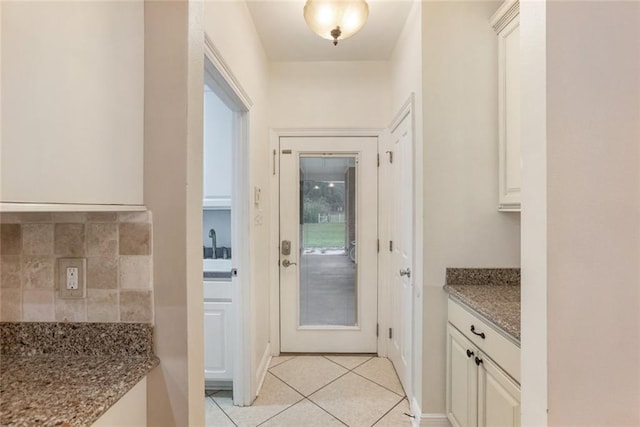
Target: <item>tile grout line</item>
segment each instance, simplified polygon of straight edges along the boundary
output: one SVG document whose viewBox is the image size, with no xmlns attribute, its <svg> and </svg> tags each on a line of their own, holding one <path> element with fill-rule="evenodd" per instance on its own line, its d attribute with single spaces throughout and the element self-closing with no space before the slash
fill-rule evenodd
<svg viewBox="0 0 640 427">
<path fill-rule="evenodd" d="M 222 412 L 232 424 L 236 427 L 238 426 L 234 421 L 215 400 L 215 398 L 214 400 L 212 396 L 208 396 L 207 398 L 210 398 L 213 402 Z M 231 399 L 233 405 L 233 396 Z"/>
<path fill-rule="evenodd" d="M 272 366 L 267 369 L 269 371 L 274 368 L 290 361 L 298 357 L 299 356 L 292 356 L 291 358 L 280 362 L 275 365 Z"/>
<path fill-rule="evenodd" d="M 292 390 L 302 396 L 302 399 L 300 399 L 296 401 L 282 410 L 263 421 L 256 425 L 258 426 L 262 425 L 270 420 L 286 411 L 299 403 L 304 400 L 305 400 L 306 397 L 301 393 L 283 380 L 271 372 L 267 372 L 270 374 L 275 378 L 280 381 Z M 254 404 L 252 403 L 251 407 Z"/>
<path fill-rule="evenodd" d="M 272 416 L 261 422 L 255 427 L 260 426 L 266 423 L 281 414 L 292 408 L 301 402 L 305 400 L 304 396 L 302 399 L 298 400 L 285 408 L 281 411 L 278 412 Z"/>
<path fill-rule="evenodd" d="M 362 378 L 367 380 L 387 390 L 388 391 L 393 393 L 398 396 L 405 398 L 406 397 L 406 393 L 402 395 L 379 383 L 357 372 L 353 371 L 353 373 L 361 377 Z"/>
<path fill-rule="evenodd" d="M 403 402 L 406 398 L 407 397 L 404 397 L 394 405 L 385 413 L 377 420 L 372 424 L 372 427 L 373 427 L 377 424 L 394 409 Z"/>
<path fill-rule="evenodd" d="M 368 359 L 360 363 L 351 369 L 343 365 L 342 365 L 335 361 L 331 359 L 329 359 L 327 355 L 322 355 L 322 357 L 339 366 L 343 368 L 349 370 L 347 371 L 352 371 L 357 368 L 361 366 L 369 361 L 373 359 L 373 356 L 369 356 Z M 348 357 L 350 356 L 345 356 Z"/>
<path fill-rule="evenodd" d="M 344 422 L 339 418 L 335 415 L 331 413 L 327 410 L 315 402 L 307 398 L 306 399 L 313 405 L 314 405 L 319 408 L 326 413 L 337 420 L 341 423 L 348 427 L 349 427 L 347 423 Z"/>
</svg>

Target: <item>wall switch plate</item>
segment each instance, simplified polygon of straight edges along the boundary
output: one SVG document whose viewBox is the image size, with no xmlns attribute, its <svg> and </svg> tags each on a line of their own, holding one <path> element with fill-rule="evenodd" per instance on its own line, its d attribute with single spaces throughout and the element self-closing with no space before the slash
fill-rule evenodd
<svg viewBox="0 0 640 427">
<path fill-rule="evenodd" d="M 58 261 L 58 282 L 59 298 L 85 298 L 86 294 L 86 258 L 60 258 Z"/>
</svg>

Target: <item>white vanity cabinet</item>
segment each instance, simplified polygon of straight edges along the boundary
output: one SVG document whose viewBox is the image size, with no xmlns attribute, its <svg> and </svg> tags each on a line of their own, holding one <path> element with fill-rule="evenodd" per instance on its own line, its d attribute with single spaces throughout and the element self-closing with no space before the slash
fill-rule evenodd
<svg viewBox="0 0 640 427">
<path fill-rule="evenodd" d="M 479 318 L 456 302 L 449 300 L 449 322 L 447 326 L 447 364 L 446 387 L 446 407 L 448 419 L 454 427 L 483 427 L 504 426 L 515 427 L 520 425 L 520 389 L 519 382 L 520 374 L 520 348 L 498 332 L 486 322 Z"/>
<path fill-rule="evenodd" d="M 126 210 L 143 208 L 144 90 L 144 2 L 140 0 L 123 2 L 1 2 L 2 74 L 2 93 L 0 191 L 0 211 L 61 210 Z"/>
<path fill-rule="evenodd" d="M 204 288 L 204 359 L 205 381 L 207 387 L 229 387 L 233 377 L 233 360 L 232 319 L 233 315 L 232 306 L 232 287 L 231 282 L 213 281 L 204 281 Z"/>
<path fill-rule="evenodd" d="M 521 211 L 521 139 L 520 50 L 519 19 L 519 0 L 507 0 L 497 11 L 491 19 L 491 23 L 498 36 L 498 104 L 499 188 L 499 211 Z"/>
</svg>

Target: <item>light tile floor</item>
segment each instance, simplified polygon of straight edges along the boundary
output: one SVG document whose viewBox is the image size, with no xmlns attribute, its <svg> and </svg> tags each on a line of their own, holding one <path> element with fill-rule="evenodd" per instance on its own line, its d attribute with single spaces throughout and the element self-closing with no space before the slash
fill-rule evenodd
<svg viewBox="0 0 640 427">
<path fill-rule="evenodd" d="M 267 426 L 271 427 L 288 426 L 294 427 L 311 426 L 326 427 L 335 426 L 370 427 L 411 426 L 409 405 L 395 371 L 389 359 L 366 356 L 319 356 L 282 356 L 273 358 L 259 396 L 250 407 L 233 407 L 231 391 L 206 392 L 206 426 Z"/>
</svg>

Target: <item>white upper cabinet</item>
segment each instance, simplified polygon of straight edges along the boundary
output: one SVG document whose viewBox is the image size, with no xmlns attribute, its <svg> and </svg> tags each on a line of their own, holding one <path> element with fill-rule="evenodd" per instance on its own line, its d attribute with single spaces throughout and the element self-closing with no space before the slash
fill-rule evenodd
<svg viewBox="0 0 640 427">
<path fill-rule="evenodd" d="M 521 140 L 520 51 L 519 20 L 519 1 L 507 0 L 498 10 L 491 20 L 491 24 L 498 35 L 498 65 L 499 125 L 498 129 L 499 139 L 499 211 L 521 211 Z"/>
<path fill-rule="evenodd" d="M 235 114 L 212 90 L 209 85 L 205 85 L 204 102 L 204 145 L 203 150 L 204 156 L 203 173 L 204 177 L 203 188 L 203 208 L 208 209 L 230 209 L 231 205 L 232 161 L 232 146 L 235 122 Z"/>
<path fill-rule="evenodd" d="M 139 209 L 143 206 L 144 69 L 144 4 L 142 0 L 118 2 L 1 2 L 1 109 L 0 210 L 75 209 L 95 210 L 100 205 L 117 205 L 118 210 Z"/>
</svg>

